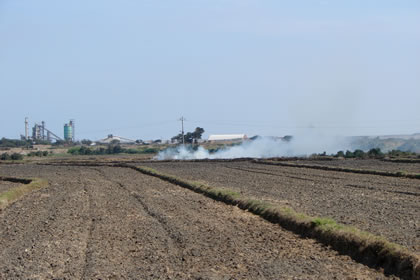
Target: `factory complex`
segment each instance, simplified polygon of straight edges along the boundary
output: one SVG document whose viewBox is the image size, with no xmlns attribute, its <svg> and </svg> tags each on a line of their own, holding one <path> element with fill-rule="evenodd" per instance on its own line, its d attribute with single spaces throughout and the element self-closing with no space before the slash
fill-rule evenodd
<svg viewBox="0 0 420 280">
<path fill-rule="evenodd" d="M 60 141 L 68 143 L 76 143 L 75 130 L 75 120 L 73 119 L 63 125 L 63 136 L 59 136 L 60 134 L 52 132 L 46 125 L 46 121 L 42 121 L 39 123 L 34 123 L 30 134 L 30 128 L 27 116 L 25 119 L 25 134 L 20 136 L 22 140 L 28 140 L 45 144 Z M 100 144 L 98 145 L 109 144 L 116 142 L 123 144 L 150 144 L 161 143 L 170 144 L 171 141 L 154 140 L 146 141 L 129 139 L 121 136 L 117 136 L 109 133 L 106 138 L 101 139 L 97 141 L 93 141 L 91 145 Z M 239 142 L 247 140 L 248 138 L 246 134 L 212 134 L 206 139 L 200 139 L 199 143 L 208 142 Z M 172 143 L 177 143 L 177 141 L 172 140 Z"/>
<path fill-rule="evenodd" d="M 45 121 L 42 121 L 40 124 L 36 122 L 32 128 L 32 134 L 29 134 L 29 123 L 28 118 L 25 118 L 25 135 L 21 135 L 21 139 L 24 140 L 40 141 L 47 142 L 58 141 L 75 142 L 75 121 L 70 119 L 69 123 L 64 124 L 64 137 L 61 137 L 54 133 L 46 127 Z"/>
</svg>

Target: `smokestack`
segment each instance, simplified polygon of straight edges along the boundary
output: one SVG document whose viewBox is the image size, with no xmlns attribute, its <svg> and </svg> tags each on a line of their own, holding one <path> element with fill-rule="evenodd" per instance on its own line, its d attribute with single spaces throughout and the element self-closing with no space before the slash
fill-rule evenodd
<svg viewBox="0 0 420 280">
<path fill-rule="evenodd" d="M 28 140 L 29 140 L 29 130 L 28 119 L 29 118 L 25 117 L 25 139 Z"/>
</svg>

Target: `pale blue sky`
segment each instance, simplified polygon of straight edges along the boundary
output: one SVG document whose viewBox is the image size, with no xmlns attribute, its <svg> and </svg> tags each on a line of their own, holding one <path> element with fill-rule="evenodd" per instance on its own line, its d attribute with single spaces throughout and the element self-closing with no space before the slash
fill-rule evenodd
<svg viewBox="0 0 420 280">
<path fill-rule="evenodd" d="M 31 124 L 45 120 L 48 128 L 60 135 L 64 134 L 62 125 L 73 117 L 77 122 L 77 138 L 99 139 L 110 133 L 134 139 L 169 138 L 180 131 L 180 123 L 176 120 L 183 115 L 187 118 L 186 131 L 201 125 L 207 134 L 234 133 L 277 135 L 293 134 L 304 127 L 312 126 L 328 132 L 349 135 L 395 134 L 420 132 L 420 1 L 388 0 L 293 0 L 288 1 L 240 0 L 117 0 L 50 1 L 44 0 L 0 0 L 0 137 L 18 138 L 24 131 L 24 117 L 28 116 Z"/>
</svg>

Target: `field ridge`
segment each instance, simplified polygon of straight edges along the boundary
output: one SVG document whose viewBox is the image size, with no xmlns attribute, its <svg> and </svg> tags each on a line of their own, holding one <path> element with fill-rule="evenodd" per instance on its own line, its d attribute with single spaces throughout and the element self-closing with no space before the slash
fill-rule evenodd
<svg viewBox="0 0 420 280">
<path fill-rule="evenodd" d="M 22 185 L 15 187 L 0 194 L 0 211 L 1 211 L 11 204 L 18 200 L 27 194 L 33 191 L 38 190 L 47 186 L 48 184 L 47 180 L 38 178 L 31 179 L 13 178 L 5 177 L 1 177 L 0 180 L 22 183 Z"/>
</svg>

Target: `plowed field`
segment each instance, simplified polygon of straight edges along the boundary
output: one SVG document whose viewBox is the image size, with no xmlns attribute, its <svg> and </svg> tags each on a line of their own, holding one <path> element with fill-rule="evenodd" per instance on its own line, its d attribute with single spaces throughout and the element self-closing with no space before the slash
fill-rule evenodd
<svg viewBox="0 0 420 280">
<path fill-rule="evenodd" d="M 0 213 L 0 279 L 385 279 L 385 275 L 341 255 L 310 239 L 304 239 L 258 217 L 232 206 L 226 205 L 180 187 L 126 168 L 104 167 L 40 166 L 28 164 L 14 166 L 0 165 L 0 176 L 33 177 L 45 178 L 50 182 L 48 187 L 25 196 Z M 204 166 L 217 179 L 217 170 L 228 170 L 234 178 L 241 171 L 216 165 L 209 168 Z M 180 165 L 182 170 L 191 169 L 188 165 Z"/>
<path fill-rule="evenodd" d="M 328 171 L 305 168 L 265 165 L 244 161 L 246 162 L 182 162 L 148 163 L 147 165 L 161 171 L 191 180 L 203 181 L 213 186 L 224 187 L 238 191 L 248 196 L 291 207 L 296 210 L 314 216 L 329 217 L 343 224 L 351 225 L 356 227 L 385 237 L 389 240 L 406 247 L 416 252 L 420 253 L 420 180 L 381 176 Z"/>
<path fill-rule="evenodd" d="M 327 166 L 346 168 L 360 169 L 367 170 L 383 171 L 390 172 L 403 172 L 420 174 L 420 163 L 416 162 L 411 163 L 403 162 L 395 162 L 387 161 L 372 159 L 343 159 L 341 160 L 304 160 L 288 161 L 289 163 L 306 164 L 313 164 Z"/>
</svg>

